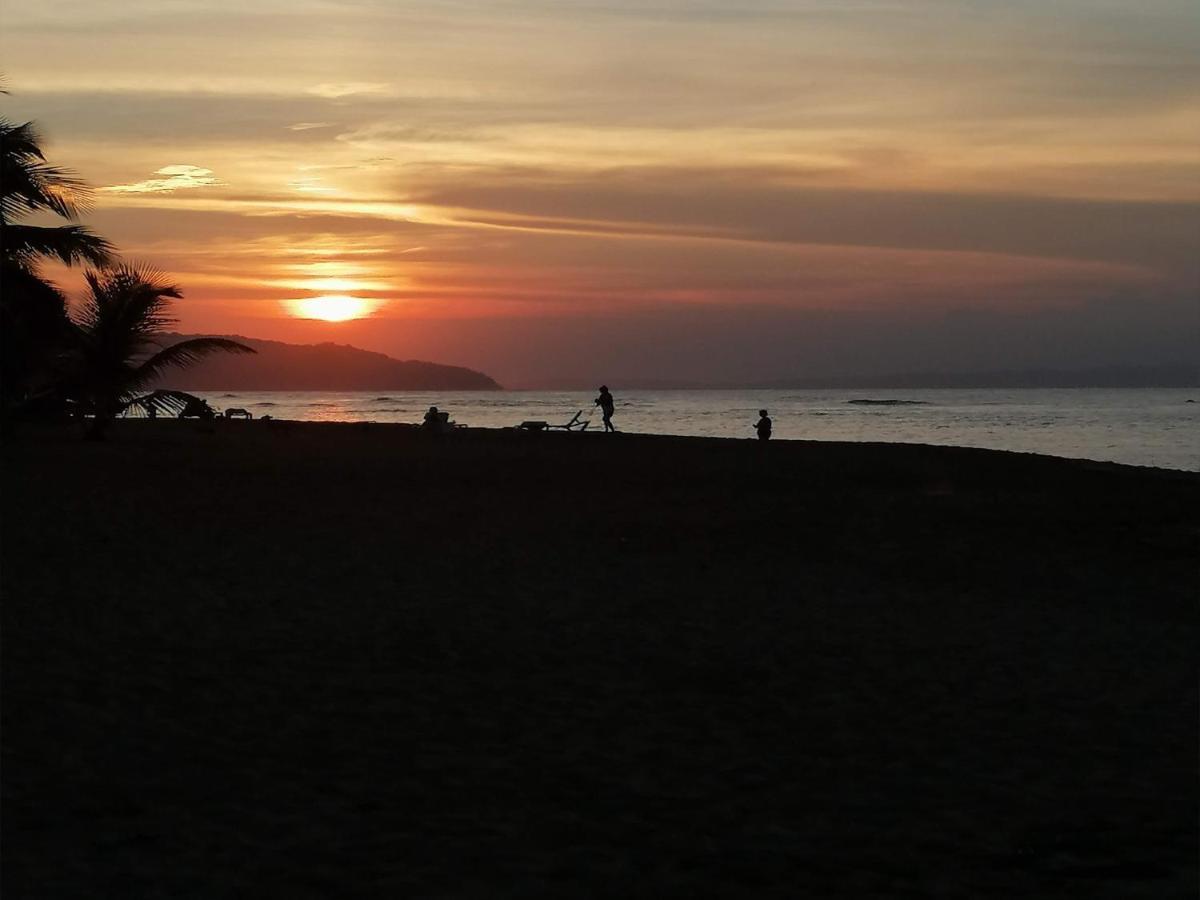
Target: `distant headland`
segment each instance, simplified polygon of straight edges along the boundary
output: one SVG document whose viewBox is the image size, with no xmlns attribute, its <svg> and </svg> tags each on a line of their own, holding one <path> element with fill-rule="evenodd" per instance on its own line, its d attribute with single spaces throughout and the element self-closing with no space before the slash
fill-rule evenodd
<svg viewBox="0 0 1200 900">
<path fill-rule="evenodd" d="M 237 356 L 221 354 L 209 357 L 186 370 L 168 372 L 160 386 L 186 390 L 399 390 L 501 390 L 502 386 L 486 374 L 467 368 L 414 360 L 399 360 L 380 353 L 333 343 L 302 345 L 238 336 L 229 336 L 257 350 L 255 355 Z M 199 336 L 173 333 L 165 336 L 168 344 Z"/>
</svg>

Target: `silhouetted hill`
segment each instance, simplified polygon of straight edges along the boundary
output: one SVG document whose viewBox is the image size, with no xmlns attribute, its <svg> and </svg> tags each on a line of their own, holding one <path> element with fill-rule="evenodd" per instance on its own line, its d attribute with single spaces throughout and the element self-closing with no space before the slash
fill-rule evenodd
<svg viewBox="0 0 1200 900">
<path fill-rule="evenodd" d="M 185 370 L 172 370 L 163 378 L 162 385 L 183 390 L 498 390 L 502 387 L 487 375 L 470 369 L 413 360 L 398 360 L 383 354 L 332 343 L 302 345 L 230 335 L 220 335 L 247 344 L 258 352 L 254 355 L 216 354 Z M 171 334 L 165 337 L 168 344 L 195 337 L 218 335 L 193 335 Z"/>
</svg>

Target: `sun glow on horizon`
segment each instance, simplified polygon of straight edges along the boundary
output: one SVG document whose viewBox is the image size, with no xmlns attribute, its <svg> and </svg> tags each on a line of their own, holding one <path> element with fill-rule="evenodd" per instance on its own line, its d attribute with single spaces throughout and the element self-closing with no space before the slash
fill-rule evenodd
<svg viewBox="0 0 1200 900">
<path fill-rule="evenodd" d="M 374 312 L 378 305 L 376 301 L 345 295 L 325 295 L 316 297 L 296 299 L 285 301 L 285 306 L 291 315 L 299 318 L 316 319 L 331 322 L 341 322 L 365 317 Z"/>
</svg>

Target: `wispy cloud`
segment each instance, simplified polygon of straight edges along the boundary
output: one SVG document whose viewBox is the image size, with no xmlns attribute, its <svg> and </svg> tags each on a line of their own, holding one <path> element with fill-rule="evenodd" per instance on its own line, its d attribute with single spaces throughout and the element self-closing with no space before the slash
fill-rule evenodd
<svg viewBox="0 0 1200 900">
<path fill-rule="evenodd" d="M 314 86 L 307 92 L 329 100 L 358 95 L 382 95 L 390 92 L 390 84 L 374 82 L 361 82 L 323 83 Z"/>
<path fill-rule="evenodd" d="M 291 131 L 304 131 L 327 128 L 332 126 L 332 123 L 326 122 L 299 122 L 293 124 L 287 125 L 286 128 Z"/>
<path fill-rule="evenodd" d="M 160 177 L 127 184 L 121 184 L 102 187 L 101 191 L 113 193 L 170 193 L 177 190 L 219 186 L 224 184 L 216 178 L 212 170 L 205 168 L 183 164 L 164 166 L 152 174 Z"/>
<path fill-rule="evenodd" d="M 308 193 L 332 193 L 336 192 L 336 188 L 323 184 L 318 178 L 302 178 L 290 182 L 286 185 L 293 190 Z"/>
</svg>

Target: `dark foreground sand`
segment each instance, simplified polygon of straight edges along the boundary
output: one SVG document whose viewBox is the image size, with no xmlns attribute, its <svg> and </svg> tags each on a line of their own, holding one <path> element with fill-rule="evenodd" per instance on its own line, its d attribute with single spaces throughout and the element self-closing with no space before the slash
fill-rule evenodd
<svg viewBox="0 0 1200 900">
<path fill-rule="evenodd" d="M 121 422 L 107 445 L 84 444 L 66 432 L 30 430 L 3 448 L 3 885 L 5 897 L 861 897 L 1195 897 L 1197 890 L 1197 709 L 1200 477 L 983 451 L 894 446 L 467 432 L 437 441 L 398 426 L 299 426 L 285 433 L 261 423 L 223 423 L 210 435 L 180 422 Z"/>
</svg>

